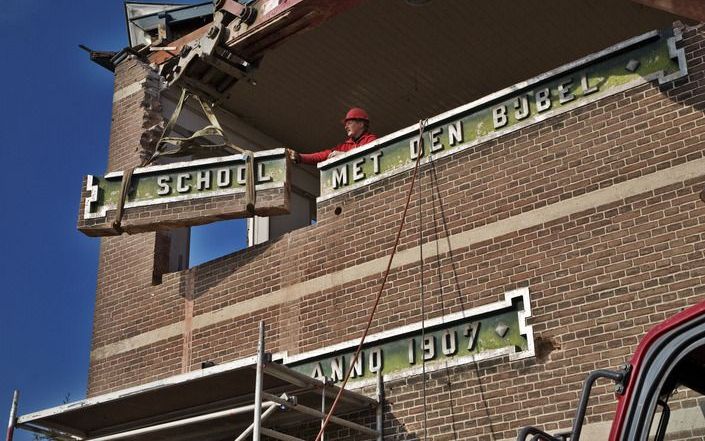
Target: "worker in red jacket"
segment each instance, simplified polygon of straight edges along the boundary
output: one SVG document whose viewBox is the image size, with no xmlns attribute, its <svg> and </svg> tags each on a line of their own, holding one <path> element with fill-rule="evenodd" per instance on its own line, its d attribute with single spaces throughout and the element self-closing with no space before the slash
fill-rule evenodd
<svg viewBox="0 0 705 441">
<path fill-rule="evenodd" d="M 308 154 L 299 153 L 289 149 L 289 156 L 292 161 L 307 164 L 315 164 L 376 140 L 377 136 L 369 131 L 369 117 L 366 111 L 360 108 L 351 108 L 347 113 L 344 120 L 344 127 L 348 137 L 344 142 L 330 149 L 327 149 L 319 152 Z"/>
</svg>

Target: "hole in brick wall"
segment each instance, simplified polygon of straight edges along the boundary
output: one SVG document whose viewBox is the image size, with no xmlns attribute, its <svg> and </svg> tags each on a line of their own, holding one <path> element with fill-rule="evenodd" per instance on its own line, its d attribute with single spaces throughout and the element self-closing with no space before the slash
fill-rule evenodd
<svg viewBox="0 0 705 441">
<path fill-rule="evenodd" d="M 247 227 L 245 219 L 234 219 L 236 220 L 222 221 L 191 228 L 190 247 L 190 256 L 189 267 L 193 267 L 217 258 L 243 249 L 247 247 Z"/>
<path fill-rule="evenodd" d="M 334 211 L 335 216 L 336 215 L 340 215 L 342 212 L 342 208 L 340 207 L 336 207 Z"/>
<path fill-rule="evenodd" d="M 700 193 L 700 198 L 704 203 L 705 201 L 705 187 Z"/>
<path fill-rule="evenodd" d="M 536 358 L 538 362 L 543 363 L 547 361 L 551 352 L 555 350 L 560 349 L 560 346 L 553 337 L 544 337 L 540 336 L 535 339 L 535 346 Z"/>
<path fill-rule="evenodd" d="M 182 270 L 188 268 L 189 250 L 189 228 L 179 228 L 166 231 L 159 231 L 156 233 L 154 253 L 154 262 L 152 272 L 152 285 L 158 285 L 162 283 L 162 276 L 165 274 Z"/>
<path fill-rule="evenodd" d="M 289 214 L 258 218 L 257 222 L 244 219 L 222 220 L 208 224 L 191 227 L 190 244 L 190 253 L 184 261 L 187 268 L 192 268 L 199 265 L 242 250 L 247 247 L 263 243 L 277 238 L 291 231 L 311 225 L 316 219 L 316 201 L 320 187 L 319 173 L 314 167 L 309 165 L 292 167 L 287 176 L 289 192 Z M 272 145 L 271 138 L 238 118 L 234 118 L 226 112 L 217 111 L 217 117 L 222 127 L 228 134 L 229 139 L 236 145 L 249 145 L 256 151 L 267 149 L 267 145 Z M 179 136 L 189 136 L 211 123 L 203 112 L 185 105 L 178 121 Z M 166 89 L 160 97 L 163 117 L 168 118 L 172 116 L 176 108 L 179 95 L 175 90 Z M 228 153 L 223 151 L 209 150 L 203 158 Z M 164 164 L 174 161 L 174 158 L 160 157 Z M 283 140 L 273 145 L 287 145 Z M 200 154 L 189 159 L 201 158 Z M 269 176 L 263 168 L 263 175 Z"/>
</svg>

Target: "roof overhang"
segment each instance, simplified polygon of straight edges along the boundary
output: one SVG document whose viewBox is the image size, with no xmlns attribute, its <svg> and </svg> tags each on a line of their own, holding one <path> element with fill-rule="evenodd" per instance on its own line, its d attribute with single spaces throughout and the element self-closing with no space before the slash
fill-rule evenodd
<svg viewBox="0 0 705 441">
<path fill-rule="evenodd" d="M 350 106 L 364 107 L 371 116 L 373 132 L 382 135 L 416 123 L 419 119 L 439 114 L 651 30 L 669 27 L 681 17 L 627 0 L 596 1 L 574 0 L 530 0 L 518 3 L 509 0 L 476 2 L 458 1 L 432 1 L 421 7 L 411 6 L 403 0 L 387 1 L 347 1 L 347 9 L 328 14 L 326 19 L 306 23 L 305 32 L 290 32 L 286 37 L 266 46 L 268 34 L 258 34 L 256 26 L 236 38 L 226 38 L 222 46 L 256 67 L 245 74 L 247 81 L 237 81 L 217 100 L 219 105 L 283 144 L 304 151 L 315 151 L 340 142 L 344 136 L 339 119 Z M 289 11 L 304 10 L 320 0 L 300 0 L 291 4 Z M 294 20 L 287 26 L 294 27 L 298 21 Z"/>
</svg>

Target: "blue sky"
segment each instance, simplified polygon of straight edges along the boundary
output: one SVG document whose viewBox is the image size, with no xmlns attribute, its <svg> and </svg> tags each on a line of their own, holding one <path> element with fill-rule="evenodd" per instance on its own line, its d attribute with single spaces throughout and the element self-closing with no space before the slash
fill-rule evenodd
<svg viewBox="0 0 705 441">
<path fill-rule="evenodd" d="M 85 396 L 98 256 L 99 239 L 84 236 L 75 229 L 82 176 L 86 174 L 104 174 L 110 126 L 113 79 L 111 72 L 89 61 L 87 53 L 77 48 L 80 43 L 97 50 L 118 50 L 127 45 L 123 2 L 119 0 L 1 0 L 0 5 L 0 45 L 2 52 L 0 79 L 3 89 L 0 95 L 0 156 L 3 169 L 0 178 L 3 197 L 0 230 L 3 245 L 0 257 L 0 420 L 6 422 L 13 388 L 20 389 L 20 414 L 61 404 L 68 393 L 72 402 Z M 195 259 L 204 260 L 202 250 L 206 248 L 218 255 L 208 243 L 196 244 Z M 15 440 L 31 439 L 27 433 L 17 432 Z M 228 223 L 213 227 L 223 230 Z M 236 228 L 242 228 L 242 221 L 236 221 Z"/>
</svg>

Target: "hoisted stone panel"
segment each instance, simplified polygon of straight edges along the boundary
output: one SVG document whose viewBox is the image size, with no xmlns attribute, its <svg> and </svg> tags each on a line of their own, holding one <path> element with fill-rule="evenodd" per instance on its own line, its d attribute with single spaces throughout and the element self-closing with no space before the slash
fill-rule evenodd
<svg viewBox="0 0 705 441">
<path fill-rule="evenodd" d="M 232 155 L 135 169 L 125 203 L 121 229 L 128 234 L 205 224 L 217 221 L 251 216 L 246 207 L 246 164 L 243 155 Z M 124 172 L 113 172 L 102 177 L 89 175 L 84 178 L 82 195 L 79 213 L 78 229 L 88 236 L 111 236 L 121 234 L 113 227 Z M 285 149 L 275 149 L 255 153 L 255 165 L 257 202 L 255 214 L 262 216 L 289 214 L 289 180 L 290 164 L 286 157 Z"/>
</svg>

